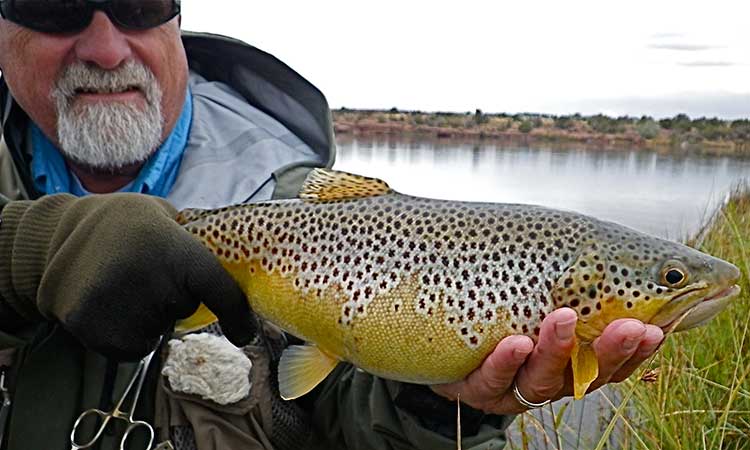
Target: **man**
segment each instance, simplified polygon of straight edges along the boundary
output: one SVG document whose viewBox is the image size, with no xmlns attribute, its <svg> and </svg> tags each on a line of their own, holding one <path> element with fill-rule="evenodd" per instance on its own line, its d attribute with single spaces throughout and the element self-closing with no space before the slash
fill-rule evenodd
<svg viewBox="0 0 750 450">
<path fill-rule="evenodd" d="M 6 449 L 69 448 L 69 433 L 78 413 L 95 406 L 109 411 L 133 372 L 131 361 L 146 355 L 177 319 L 189 316 L 202 301 L 218 315 L 224 334 L 243 349 L 252 361 L 250 395 L 227 406 L 177 390 L 155 370 L 151 371 L 135 416 L 157 425 L 159 440 L 171 439 L 176 448 L 456 448 L 453 400 L 458 394 L 464 404 L 462 434 L 465 447 L 500 448 L 512 414 L 571 393 L 570 376 L 566 371 L 577 317 L 571 309 L 558 310 L 545 318 L 537 347 L 525 336 L 512 336 L 502 341 L 480 368 L 462 382 L 430 388 L 383 380 L 344 365 L 312 393 L 293 403 L 279 400 L 273 371 L 287 338 L 267 323 L 258 328 L 238 289 L 208 253 L 173 222 L 177 208 L 204 207 L 293 196 L 310 167 L 332 165 L 333 145 L 330 116 L 324 97 L 312 86 L 272 56 L 227 38 L 179 32 L 179 0 L 118 0 L 95 2 L 19 0 L 0 3 L 0 69 L 4 75 L 0 93 L 5 147 L 0 148 L 0 193 L 16 200 L 6 204 L 0 216 L 0 345 L 14 351 L 7 379 L 13 405 L 9 420 L 1 424 Z M 592 388 L 627 377 L 660 344 L 662 330 L 631 319 L 612 323 L 595 345 L 602 372 Z M 117 429 L 103 437 L 102 449 L 119 448 Z"/>
</svg>

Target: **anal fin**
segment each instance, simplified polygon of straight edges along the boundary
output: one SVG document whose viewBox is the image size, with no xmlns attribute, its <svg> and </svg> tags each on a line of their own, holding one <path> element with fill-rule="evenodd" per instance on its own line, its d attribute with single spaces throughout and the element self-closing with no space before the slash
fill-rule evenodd
<svg viewBox="0 0 750 450">
<path fill-rule="evenodd" d="M 335 368 L 339 361 L 313 345 L 294 345 L 286 348 L 283 352 L 279 363 L 278 376 L 280 395 L 285 400 L 295 399 L 309 392 L 322 381 Z"/>
<path fill-rule="evenodd" d="M 591 343 L 583 342 L 577 337 L 571 356 L 571 360 L 573 373 L 574 395 L 575 399 L 579 399 L 583 398 L 592 382 L 598 377 L 598 359 Z"/>
</svg>

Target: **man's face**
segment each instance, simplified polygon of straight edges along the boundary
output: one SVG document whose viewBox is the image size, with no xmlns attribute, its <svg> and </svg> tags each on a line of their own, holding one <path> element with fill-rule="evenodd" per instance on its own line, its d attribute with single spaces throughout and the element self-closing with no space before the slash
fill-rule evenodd
<svg viewBox="0 0 750 450">
<path fill-rule="evenodd" d="M 125 30 L 115 26 L 103 12 L 97 11 L 88 27 L 76 34 L 47 34 L 28 29 L 0 18 L 0 67 L 13 96 L 32 119 L 68 158 L 80 164 L 97 169 L 114 169 L 145 160 L 170 133 L 181 112 L 184 102 L 188 71 L 177 18 L 157 27 L 142 31 Z"/>
</svg>

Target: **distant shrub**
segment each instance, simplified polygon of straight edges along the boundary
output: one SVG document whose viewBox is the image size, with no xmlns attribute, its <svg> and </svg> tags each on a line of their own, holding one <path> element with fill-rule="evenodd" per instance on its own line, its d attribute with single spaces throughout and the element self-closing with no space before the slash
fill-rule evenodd
<svg viewBox="0 0 750 450">
<path fill-rule="evenodd" d="M 618 125 L 631 125 L 635 123 L 636 119 L 626 115 L 622 116 L 620 116 L 615 119 L 614 119 Z"/>
<path fill-rule="evenodd" d="M 672 128 L 673 122 L 671 118 L 663 118 L 665 119 L 660 119 L 658 123 L 663 129 L 667 130 L 671 130 Z"/>
<path fill-rule="evenodd" d="M 693 128 L 706 140 L 722 140 L 730 137 L 730 129 L 727 123 L 717 118 L 700 118 L 692 121 Z"/>
<path fill-rule="evenodd" d="M 512 119 L 508 118 L 506 118 L 506 119 L 494 121 L 493 124 L 495 129 L 499 131 L 505 131 L 511 128 L 512 124 Z"/>
<path fill-rule="evenodd" d="M 639 120 L 635 127 L 636 127 L 636 130 L 641 137 L 645 139 L 652 139 L 658 136 L 661 129 L 660 125 L 652 119 L 646 120 Z"/>
<path fill-rule="evenodd" d="M 473 117 L 474 123 L 477 125 L 481 125 L 486 124 L 489 120 L 489 118 L 483 113 L 481 109 L 476 109 L 476 110 Z"/>
<path fill-rule="evenodd" d="M 688 132 L 692 129 L 693 124 L 690 118 L 685 114 L 679 114 L 674 117 L 670 119 L 670 118 L 661 119 L 659 122 L 660 126 L 665 129 L 683 133 Z"/>
<path fill-rule="evenodd" d="M 737 140 L 750 140 L 750 120 L 746 119 L 739 119 L 731 122 L 730 127 L 730 138 Z"/>
<path fill-rule="evenodd" d="M 702 128 L 698 131 L 703 138 L 707 140 L 721 140 L 725 139 L 730 136 L 729 128 L 722 125 L 718 126 L 712 126 L 706 126 Z"/>
<path fill-rule="evenodd" d="M 624 131 L 624 125 L 619 123 L 617 120 L 603 115 L 599 114 L 594 116 L 587 118 L 588 123 L 594 131 L 601 133 L 610 134 L 619 133 Z"/>
<path fill-rule="evenodd" d="M 685 114 L 679 114 L 674 117 L 673 122 L 673 129 L 686 132 L 691 130 L 693 124 L 690 118 Z"/>
<path fill-rule="evenodd" d="M 572 128 L 574 124 L 574 122 L 570 117 L 564 116 L 560 116 L 562 117 L 556 117 L 554 120 L 554 125 L 556 128 L 564 130 L 568 130 Z"/>
<path fill-rule="evenodd" d="M 641 123 L 647 122 L 654 121 L 654 120 L 651 116 L 645 115 L 643 115 L 638 121 L 639 125 Z"/>
<path fill-rule="evenodd" d="M 519 127 L 519 131 L 523 133 L 528 133 L 534 129 L 534 123 L 530 120 L 523 120 Z"/>
</svg>

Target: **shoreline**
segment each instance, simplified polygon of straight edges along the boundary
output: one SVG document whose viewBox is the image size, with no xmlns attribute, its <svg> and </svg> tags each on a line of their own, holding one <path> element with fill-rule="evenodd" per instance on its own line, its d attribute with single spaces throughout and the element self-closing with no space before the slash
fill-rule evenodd
<svg viewBox="0 0 750 450">
<path fill-rule="evenodd" d="M 681 129 L 663 129 L 652 119 L 619 118 L 615 119 L 598 116 L 587 117 L 573 116 L 559 117 L 535 115 L 482 114 L 480 110 L 474 113 L 429 113 L 391 110 L 387 111 L 339 109 L 333 111 L 334 130 L 338 138 L 393 136 L 412 138 L 529 145 L 548 144 L 571 144 L 608 149 L 642 149 L 675 152 L 697 152 L 706 154 L 750 156 L 750 139 L 707 139 L 697 127 L 682 125 Z M 712 124 L 732 130 L 733 122 L 720 122 Z M 610 121 L 606 127 L 601 125 L 602 121 Z"/>
</svg>

